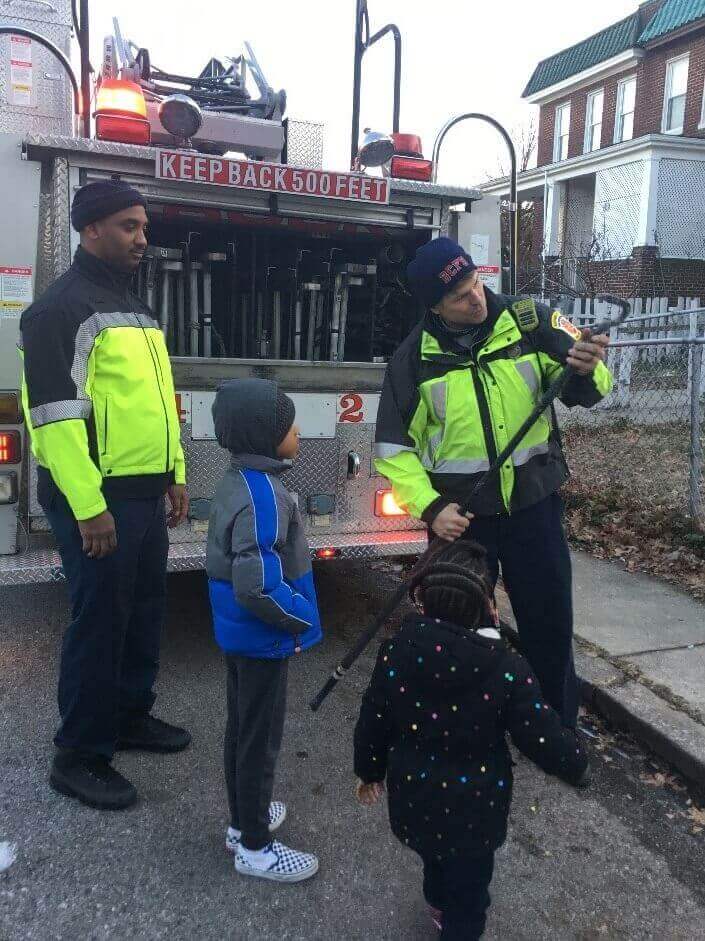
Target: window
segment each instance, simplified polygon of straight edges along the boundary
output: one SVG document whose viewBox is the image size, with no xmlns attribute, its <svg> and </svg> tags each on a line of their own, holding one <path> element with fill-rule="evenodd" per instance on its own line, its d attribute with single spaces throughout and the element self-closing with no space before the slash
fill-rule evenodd
<svg viewBox="0 0 705 941">
<path fill-rule="evenodd" d="M 617 104 L 616 108 L 614 142 L 616 143 L 633 139 L 633 135 L 636 83 L 636 77 L 634 76 L 619 83 L 617 95 Z"/>
<path fill-rule="evenodd" d="M 687 55 L 671 61 L 667 64 L 662 126 L 662 133 L 679 134 L 683 133 L 689 64 L 689 57 Z"/>
<path fill-rule="evenodd" d="M 599 149 L 601 145 L 602 123 L 604 96 L 603 90 L 599 90 L 588 95 L 586 107 L 585 133 L 584 146 L 584 153 L 590 153 Z"/>
<path fill-rule="evenodd" d="M 705 87 L 704 87 L 702 103 L 701 110 L 701 115 L 699 125 L 699 130 L 705 130 Z"/>
<path fill-rule="evenodd" d="M 570 119 L 570 102 L 556 107 L 555 116 L 554 147 L 553 160 L 556 162 L 566 159 L 568 155 L 568 150 Z"/>
</svg>

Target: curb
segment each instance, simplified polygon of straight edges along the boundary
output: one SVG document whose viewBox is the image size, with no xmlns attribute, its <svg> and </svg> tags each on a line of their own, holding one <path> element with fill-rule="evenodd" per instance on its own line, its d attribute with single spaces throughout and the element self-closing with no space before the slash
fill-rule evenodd
<svg viewBox="0 0 705 941">
<path fill-rule="evenodd" d="M 612 664 L 598 655 L 586 652 L 582 647 L 583 640 L 576 634 L 575 665 L 580 682 L 582 701 L 619 727 L 627 729 L 643 744 L 674 767 L 690 780 L 701 785 L 705 783 L 705 727 L 684 713 L 677 710 L 646 686 L 632 679 Z M 498 591 L 498 604 L 501 614 L 501 629 L 516 643 L 518 637 L 508 600 Z"/>
</svg>

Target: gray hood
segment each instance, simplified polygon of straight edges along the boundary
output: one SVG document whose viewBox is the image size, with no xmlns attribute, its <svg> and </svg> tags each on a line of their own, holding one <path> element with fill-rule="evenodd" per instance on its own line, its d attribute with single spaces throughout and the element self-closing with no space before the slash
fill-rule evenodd
<svg viewBox="0 0 705 941">
<path fill-rule="evenodd" d="M 257 378 L 228 380 L 219 387 L 212 408 L 216 438 L 221 446 L 236 455 L 259 455 L 276 460 L 276 401 L 278 388 L 276 382 Z"/>
</svg>

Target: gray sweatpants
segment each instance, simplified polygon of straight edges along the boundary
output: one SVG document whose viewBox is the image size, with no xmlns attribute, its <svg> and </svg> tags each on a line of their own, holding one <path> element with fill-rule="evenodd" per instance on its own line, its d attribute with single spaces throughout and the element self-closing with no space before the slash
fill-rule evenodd
<svg viewBox="0 0 705 941">
<path fill-rule="evenodd" d="M 271 840 L 268 827 L 268 811 L 272 793 L 275 767 L 281 744 L 285 714 L 288 659 L 254 659 L 226 653 L 227 681 L 227 719 L 224 749 L 225 774 L 232 827 L 242 831 L 242 845 L 251 850 L 261 849 Z"/>
</svg>

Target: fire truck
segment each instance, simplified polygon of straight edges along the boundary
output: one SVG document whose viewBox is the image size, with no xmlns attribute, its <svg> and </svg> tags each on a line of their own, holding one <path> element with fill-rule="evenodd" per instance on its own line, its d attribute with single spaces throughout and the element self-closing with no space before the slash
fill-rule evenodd
<svg viewBox="0 0 705 941">
<path fill-rule="evenodd" d="M 302 510 L 315 559 L 414 555 L 425 548 L 425 529 L 394 503 L 388 483 L 376 473 L 373 462 L 375 421 L 386 361 L 423 312 L 406 289 L 404 268 L 421 243 L 447 233 L 471 250 L 491 287 L 501 289 L 499 204 L 476 190 L 433 183 L 434 163 L 424 157 L 418 136 L 398 131 L 401 39 L 393 24 L 371 36 L 366 0 L 355 0 L 355 56 L 350 168 L 334 170 L 322 166 L 322 125 L 286 116 L 286 94 L 270 87 L 250 45 L 231 59 L 211 59 L 198 77 L 166 72 L 153 65 L 149 51 L 124 39 L 118 22 L 104 42 L 101 68 L 89 65 L 88 0 L 7 0 L 0 12 L 0 199 L 5 224 L 0 228 L 0 585 L 61 580 L 61 564 L 36 495 L 36 472 L 20 409 L 20 363 L 16 348 L 21 311 L 68 267 L 79 240 L 68 219 L 72 196 L 83 184 L 117 175 L 139 189 L 148 201 L 150 247 L 135 277 L 134 290 L 148 303 L 165 334 L 172 361 L 190 495 L 190 518 L 170 534 L 169 571 L 202 569 L 211 497 L 228 459 L 215 440 L 211 409 L 217 386 L 230 377 L 274 378 L 294 399 L 302 435 L 300 456 L 285 480 Z M 365 50 L 388 34 L 395 40 L 393 133 L 359 133 L 361 67 Z M 74 35 L 82 52 L 80 75 L 74 73 L 68 56 Z"/>
</svg>

